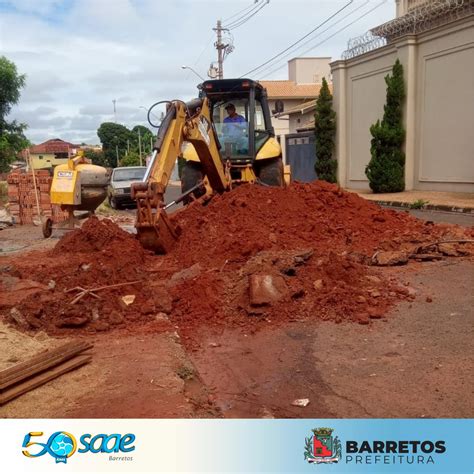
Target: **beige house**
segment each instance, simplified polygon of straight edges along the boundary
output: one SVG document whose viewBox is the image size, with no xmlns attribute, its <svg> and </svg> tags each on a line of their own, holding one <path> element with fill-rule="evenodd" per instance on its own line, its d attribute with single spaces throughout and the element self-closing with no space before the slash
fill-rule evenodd
<svg viewBox="0 0 474 474">
<path fill-rule="evenodd" d="M 338 178 L 341 185 L 348 188 L 369 189 L 365 168 L 370 158 L 370 125 L 383 116 L 386 92 L 384 77 L 389 74 L 397 57 L 403 65 L 407 94 L 404 118 L 406 131 L 406 160 L 405 171 L 406 189 L 474 192 L 474 142 L 473 137 L 474 107 L 474 4 L 471 0 L 397 0 L 397 18 L 373 29 L 365 36 L 349 42 L 348 50 L 343 54 L 344 59 L 331 63 L 334 93 L 334 105 L 337 115 L 336 155 L 339 162 Z"/>
<path fill-rule="evenodd" d="M 316 99 L 308 101 L 298 106 L 288 110 L 284 113 L 288 116 L 289 120 L 289 133 L 292 134 L 304 131 L 314 130 L 315 124 L 315 120 L 314 116 L 316 107 Z"/>
<path fill-rule="evenodd" d="M 304 58 L 294 58 L 288 61 L 288 80 L 263 80 L 259 82 L 267 89 L 270 109 L 272 116 L 272 122 L 277 136 L 284 135 L 291 133 L 295 129 L 292 124 L 288 112 L 298 110 L 317 98 L 321 86 L 322 78 L 325 77 L 330 82 L 330 57 L 306 57 Z M 300 122 L 306 121 L 307 117 L 299 117 Z"/>
</svg>

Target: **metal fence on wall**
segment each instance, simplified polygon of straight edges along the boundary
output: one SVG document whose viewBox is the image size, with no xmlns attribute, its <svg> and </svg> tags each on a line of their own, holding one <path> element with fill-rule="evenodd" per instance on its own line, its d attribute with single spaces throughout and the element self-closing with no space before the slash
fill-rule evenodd
<svg viewBox="0 0 474 474">
<path fill-rule="evenodd" d="M 314 168 L 316 160 L 315 141 L 314 131 L 310 131 L 306 132 L 302 132 L 286 135 L 285 139 L 286 153 L 286 161 L 291 167 L 292 180 L 303 182 L 309 182 L 315 180 L 317 176 Z"/>
<path fill-rule="evenodd" d="M 347 49 L 342 54 L 342 59 L 349 59 L 379 48 L 405 35 L 412 34 L 418 34 L 467 16 L 474 13 L 474 0 L 431 0 L 429 1 L 417 2 L 415 7 L 410 9 L 405 15 L 371 29 L 370 31 L 358 37 L 352 38 L 348 41 Z"/>
</svg>

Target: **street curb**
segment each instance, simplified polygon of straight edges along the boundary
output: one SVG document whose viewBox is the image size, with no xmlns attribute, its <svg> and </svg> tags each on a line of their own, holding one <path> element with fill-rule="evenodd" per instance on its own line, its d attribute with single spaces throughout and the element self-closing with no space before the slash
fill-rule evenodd
<svg viewBox="0 0 474 474">
<path fill-rule="evenodd" d="M 382 206 L 391 207 L 396 207 L 410 209 L 421 210 L 440 211 L 453 213 L 460 214 L 470 214 L 474 217 L 474 208 L 469 207 L 465 208 L 455 206 L 445 205 L 426 204 L 419 208 L 413 208 L 411 203 L 395 201 L 373 200 L 367 200 L 370 201 L 375 202 Z"/>
</svg>

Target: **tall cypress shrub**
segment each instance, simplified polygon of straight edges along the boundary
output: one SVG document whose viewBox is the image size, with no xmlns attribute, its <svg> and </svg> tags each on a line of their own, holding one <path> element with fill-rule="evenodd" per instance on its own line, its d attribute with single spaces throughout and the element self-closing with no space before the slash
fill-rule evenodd
<svg viewBox="0 0 474 474">
<path fill-rule="evenodd" d="M 316 158 L 315 169 L 318 179 L 324 180 L 333 183 L 337 182 L 336 172 L 337 170 L 337 162 L 333 157 L 335 145 L 336 121 L 336 114 L 332 107 L 333 98 L 325 78 L 323 78 L 321 88 L 316 102 L 315 119 L 315 138 Z"/>
<path fill-rule="evenodd" d="M 403 75 L 403 67 L 398 58 L 392 69 L 392 74 L 385 77 L 387 88 L 386 103 L 384 107 L 384 115 L 382 121 L 379 120 L 369 128 L 372 136 L 371 145 L 371 159 L 365 171 L 370 187 L 374 193 L 399 192 L 403 191 L 405 187 L 404 173 L 405 155 L 403 148 L 405 137 L 405 130 L 403 126 L 403 108 L 405 96 L 405 89 Z"/>
</svg>

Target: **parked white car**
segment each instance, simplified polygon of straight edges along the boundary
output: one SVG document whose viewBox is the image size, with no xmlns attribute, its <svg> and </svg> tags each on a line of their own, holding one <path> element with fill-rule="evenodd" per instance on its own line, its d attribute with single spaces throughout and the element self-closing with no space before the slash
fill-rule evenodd
<svg viewBox="0 0 474 474">
<path fill-rule="evenodd" d="M 134 167 L 119 167 L 114 169 L 111 178 L 108 188 L 108 202 L 113 209 L 119 209 L 126 206 L 131 207 L 135 206 L 135 201 L 132 200 L 131 195 L 131 183 L 142 181 L 146 171 L 146 167 L 140 166 Z"/>
</svg>

